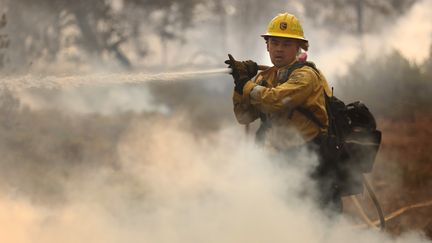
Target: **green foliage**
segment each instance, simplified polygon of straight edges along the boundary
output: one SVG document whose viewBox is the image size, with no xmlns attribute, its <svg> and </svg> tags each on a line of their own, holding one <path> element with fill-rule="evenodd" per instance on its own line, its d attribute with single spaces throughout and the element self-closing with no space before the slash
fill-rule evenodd
<svg viewBox="0 0 432 243">
<path fill-rule="evenodd" d="M 399 53 L 395 51 L 393 53 L 378 59 L 370 61 L 360 57 L 350 65 L 347 75 L 338 78 L 338 86 L 336 90 L 336 95 L 347 101 L 360 100 L 364 101 L 378 116 L 383 116 L 389 118 L 411 118 L 415 115 L 424 112 L 429 112 L 432 104 L 432 80 L 425 70 L 419 66 L 410 62 Z M 426 63 L 431 61 L 429 59 Z"/>
</svg>

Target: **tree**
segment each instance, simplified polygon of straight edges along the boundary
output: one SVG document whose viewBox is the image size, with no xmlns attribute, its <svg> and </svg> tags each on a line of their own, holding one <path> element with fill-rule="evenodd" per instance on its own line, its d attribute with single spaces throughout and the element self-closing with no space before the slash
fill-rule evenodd
<svg viewBox="0 0 432 243">
<path fill-rule="evenodd" d="M 24 69 L 34 61 L 43 60 L 49 62 L 55 62 L 61 50 L 74 46 L 87 55 L 101 60 L 112 58 L 116 59 L 123 67 L 130 68 L 132 64 L 130 59 L 124 50 L 126 46 L 135 46 L 140 58 L 145 58 L 149 53 L 145 43 L 150 31 L 160 37 L 162 43 L 175 42 L 183 46 L 187 40 L 185 30 L 192 27 L 194 23 L 196 6 L 205 4 L 205 0 L 170 1 L 150 0 L 123 0 L 120 9 L 113 9 L 113 1 L 107 0 L 96 0 L 92 1 L 78 0 L 74 1 L 64 0 L 2 0 L 9 16 L 11 16 L 7 30 L 11 34 L 10 36 L 13 52 L 11 57 L 14 65 Z M 163 52 L 168 53 L 165 47 Z"/>
<path fill-rule="evenodd" d="M 113 13 L 112 8 L 106 1 L 102 0 L 84 1 L 86 0 L 68 1 L 66 0 L 65 5 L 67 11 L 75 17 L 76 25 L 80 28 L 81 35 L 78 42 L 87 52 L 100 55 L 105 51 L 114 55 L 117 60 L 126 68 L 130 68 L 131 64 L 127 56 L 120 50 L 120 45 L 128 39 L 127 35 L 122 29 L 122 21 L 118 19 L 116 15 Z"/>
<path fill-rule="evenodd" d="M 6 0 L 5 4 L 7 8 L 9 16 L 9 24 L 7 29 L 10 34 L 12 49 L 14 50 L 12 54 L 12 59 L 15 65 L 24 68 L 29 65 L 34 61 L 44 59 L 48 62 L 54 62 L 61 49 L 65 47 L 64 39 L 68 37 L 69 34 L 65 32 L 68 27 L 73 26 L 78 28 L 79 34 L 70 38 L 74 39 L 74 44 L 85 50 L 92 55 L 100 56 L 105 52 L 112 54 L 126 67 L 130 67 L 130 62 L 120 49 L 119 46 L 126 38 L 121 31 L 117 24 L 115 17 L 112 13 L 110 5 L 103 0 L 88 1 L 46 0 L 35 1 L 29 0 Z"/>
<path fill-rule="evenodd" d="M 9 39 L 7 34 L 3 34 L 0 32 L 0 69 L 4 67 L 5 66 L 6 58 L 6 51 L 9 45 Z M 0 31 L 5 27 L 7 23 L 6 14 L 2 14 L 2 15 L 0 18 Z"/>
<path fill-rule="evenodd" d="M 136 42 L 143 36 L 154 34 L 158 37 L 162 46 L 162 66 L 169 66 L 168 55 L 175 56 L 169 49 L 169 43 L 175 43 L 180 47 L 186 44 L 188 40 L 186 34 L 187 30 L 195 26 L 194 22 L 196 15 L 196 8 L 199 6 L 203 6 L 207 8 L 205 0 L 195 0 L 173 1 L 163 0 L 165 1 L 151 0 L 124 0 L 124 5 L 122 13 L 122 17 L 127 21 L 131 28 L 132 39 L 134 40 L 134 47 L 142 54 L 149 54 L 149 50 L 142 50 L 143 42 Z"/>
<path fill-rule="evenodd" d="M 368 60 L 361 56 L 353 63 L 349 66 L 348 75 L 339 78 L 336 89 L 336 94 L 348 102 L 356 100 L 362 100 L 366 102 L 375 114 L 388 118 L 411 118 L 415 116 L 415 113 L 427 113 L 430 109 L 432 102 L 430 94 L 432 90 L 432 84 L 420 67 L 415 64 L 411 63 L 395 50 L 393 53 L 381 57 L 375 60 Z"/>
<path fill-rule="evenodd" d="M 361 34 L 364 32 L 378 31 L 384 22 L 398 17 L 409 9 L 417 0 L 347 0 L 323 0 L 319 1 L 309 0 L 305 0 L 304 3 L 305 14 L 312 19 L 314 19 L 316 24 L 330 28 L 335 31 L 342 31 L 352 33 L 357 33 Z"/>
</svg>

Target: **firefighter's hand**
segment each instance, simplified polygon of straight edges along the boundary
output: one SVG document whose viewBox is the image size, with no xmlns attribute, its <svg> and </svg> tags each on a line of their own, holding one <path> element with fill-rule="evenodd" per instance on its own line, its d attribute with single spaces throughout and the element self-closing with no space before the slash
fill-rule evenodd
<svg viewBox="0 0 432 243">
<path fill-rule="evenodd" d="M 231 56 L 233 55 L 228 54 L 229 59 L 224 62 L 229 65 L 228 67 L 232 69 L 232 73 L 231 73 L 234 79 L 235 85 L 235 91 L 242 95 L 243 92 L 243 88 L 246 82 L 251 79 L 256 75 L 258 71 L 258 64 L 250 60 L 244 61 L 237 61 Z"/>
</svg>

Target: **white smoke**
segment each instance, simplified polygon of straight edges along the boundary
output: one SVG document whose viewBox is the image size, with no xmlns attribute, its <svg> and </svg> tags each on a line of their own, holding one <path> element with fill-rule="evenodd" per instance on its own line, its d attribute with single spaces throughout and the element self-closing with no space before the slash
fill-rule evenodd
<svg viewBox="0 0 432 243">
<path fill-rule="evenodd" d="M 208 136 L 196 137 L 180 126 L 184 117 L 158 121 L 136 120 L 118 143 L 118 152 L 121 163 L 120 168 L 102 168 L 90 174 L 84 174 L 80 180 L 72 180 L 67 183 L 67 203 L 53 208 L 45 205 L 37 205 L 12 193 L 3 193 L 0 199 L 0 222 L 2 226 L 1 242 L 21 243 L 56 242 L 90 242 L 94 243 L 137 242 L 177 243 L 188 242 L 301 242 L 380 242 L 429 242 L 418 233 L 413 232 L 394 238 L 374 230 L 355 230 L 349 220 L 336 216 L 329 218 L 318 211 L 309 197 L 299 196 L 302 187 L 310 187 L 310 182 L 305 175 L 313 164 L 313 156 L 306 156 L 302 160 L 295 159 L 279 160 L 258 149 L 235 127 L 227 128 Z"/>
<path fill-rule="evenodd" d="M 42 92 L 42 94 L 31 90 L 21 90 L 16 92 L 20 98 L 20 102 L 25 106 L 33 110 L 53 109 L 64 110 L 73 113 L 82 113 L 86 114 L 95 113 L 106 115 L 118 114 L 120 112 L 125 112 L 129 111 L 136 112 L 154 112 L 162 114 L 168 114 L 171 112 L 170 108 L 162 104 L 158 104 L 153 101 L 153 96 L 146 86 L 133 87 L 135 86 L 108 86 L 102 87 L 84 87 L 76 89 L 60 89 Z"/>
<path fill-rule="evenodd" d="M 382 31 L 378 33 L 365 34 L 362 38 L 350 35 L 335 35 L 324 29 L 317 29 L 308 23 L 308 19 L 305 19 L 305 34 L 310 40 L 311 46 L 309 54 L 311 60 L 317 63 L 331 81 L 337 75 L 342 75 L 346 74 L 348 65 L 356 59 L 360 54 L 364 58 L 376 58 L 389 53 L 395 49 L 408 59 L 418 64 L 424 62 L 429 56 L 430 49 L 432 44 L 432 0 L 425 0 L 416 2 L 411 9 L 401 16 L 394 22 L 387 23 L 386 26 L 381 26 Z"/>
<path fill-rule="evenodd" d="M 16 243 L 85 242 L 99 243 L 124 242 L 178 243 L 189 242 L 333 242 L 429 242 L 418 231 L 394 237 L 372 230 L 360 230 L 352 227 L 352 222 L 342 217 L 329 218 L 321 213 L 310 198 L 300 196 L 304 187 L 310 188 L 311 184 L 306 175 L 314 164 L 313 156 L 305 154 L 304 158 L 291 159 L 284 161 L 260 150 L 242 134 L 243 129 L 238 126 L 225 128 L 209 134 L 197 134 L 184 129 L 187 118 L 169 117 L 170 108 L 153 102 L 152 95 L 147 89 L 134 87 L 109 89 L 102 88 L 89 90 L 66 90 L 52 100 L 47 97 L 24 91 L 20 94 L 21 102 L 33 109 L 60 108 L 72 114 L 76 112 L 90 113 L 95 112 L 116 116 L 116 112 L 127 110 L 138 112 L 144 111 L 168 114 L 168 120 L 137 118 L 130 124 L 120 124 L 129 129 L 116 144 L 119 166 L 114 168 L 103 166 L 85 173 L 89 165 L 81 165 L 83 173 L 80 178 L 69 178 L 65 182 L 65 204 L 54 206 L 32 202 L 14 185 L 4 185 L 0 188 L 11 188 L 0 192 L 0 222 L 2 226 L 0 242 Z M 365 52 L 372 56 L 396 48 L 409 58 L 418 61 L 423 60 L 431 42 L 431 0 L 425 0 L 418 3 L 405 15 L 379 35 L 368 35 L 364 37 Z M 313 30 L 306 33 L 311 41 L 310 59 L 317 62 L 327 76 L 343 73 L 347 64 L 358 56 L 360 50 L 358 41 L 352 36 L 342 36 L 336 39 L 328 33 Z M 60 87 L 77 85 L 59 77 L 42 77 L 28 76 L 23 79 L 12 79 L 6 82 L 12 86 L 48 88 L 60 80 Z M 119 76 L 108 76 L 109 81 L 98 76 L 103 87 L 108 82 L 121 83 Z M 76 74 L 73 81 L 86 85 L 93 83 Z M 7 164 L 12 174 L 20 165 L 18 158 L 8 158 L 15 162 L 14 166 Z M 232 79 L 227 75 L 220 79 Z M 192 92 L 184 96 L 193 96 Z"/>
</svg>

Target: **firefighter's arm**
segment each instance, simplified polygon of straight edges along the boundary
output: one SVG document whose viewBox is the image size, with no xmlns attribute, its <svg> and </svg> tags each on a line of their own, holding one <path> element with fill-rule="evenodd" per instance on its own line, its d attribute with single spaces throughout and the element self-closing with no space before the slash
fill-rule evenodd
<svg viewBox="0 0 432 243">
<path fill-rule="evenodd" d="M 258 118 L 259 116 L 259 112 L 254 107 L 249 104 L 245 103 L 243 96 L 238 93 L 234 91 L 233 98 L 234 110 L 235 116 L 237 120 L 240 124 L 248 124 L 252 122 Z"/>
<path fill-rule="evenodd" d="M 245 103 L 249 103 L 263 113 L 271 113 L 293 109 L 304 103 L 310 95 L 318 83 L 317 76 L 311 71 L 304 69 L 295 70 L 290 77 L 285 83 L 273 88 L 269 88 L 258 85 L 252 82 L 247 82 L 243 90 L 243 99 L 250 99 Z"/>
</svg>

